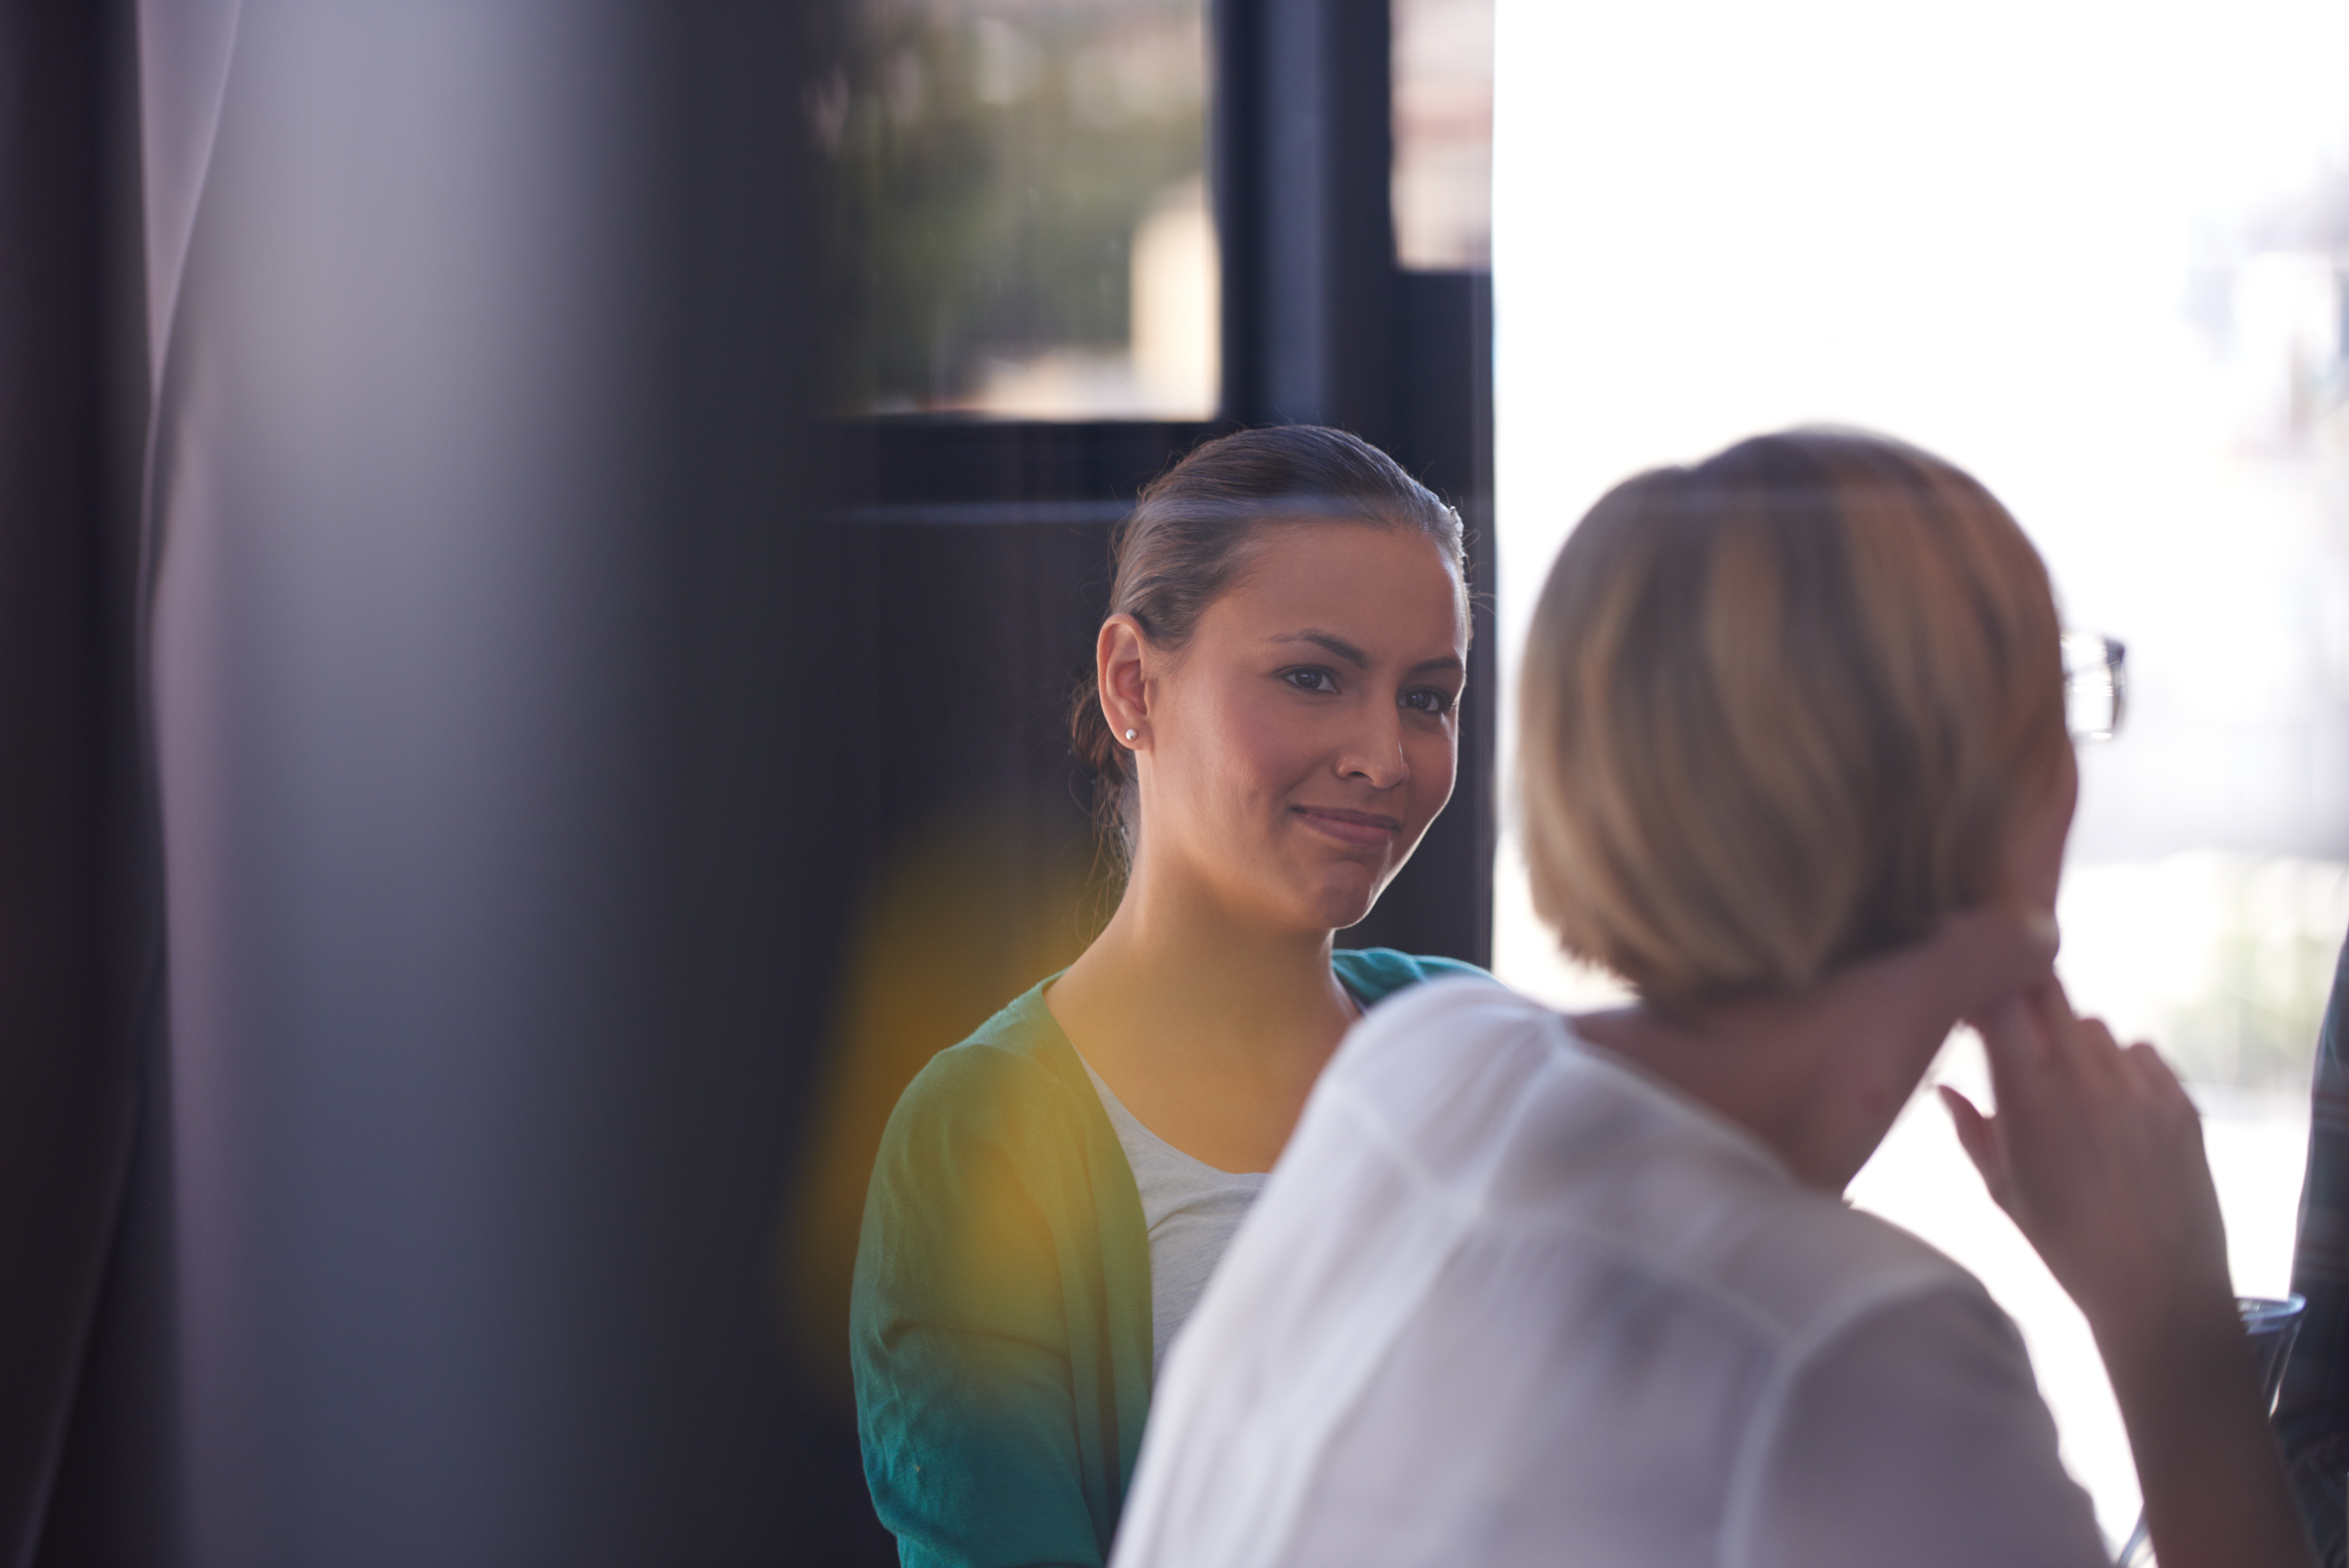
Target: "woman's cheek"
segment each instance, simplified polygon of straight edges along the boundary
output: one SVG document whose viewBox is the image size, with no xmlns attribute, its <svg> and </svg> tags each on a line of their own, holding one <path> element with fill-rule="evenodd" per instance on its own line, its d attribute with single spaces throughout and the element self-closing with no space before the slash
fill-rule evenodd
<svg viewBox="0 0 2349 1568">
<path fill-rule="evenodd" d="M 1297 758 L 1308 749 L 1295 716 L 1278 702 L 1257 701 L 1236 705 L 1233 728 L 1227 735 L 1227 753 L 1253 787 L 1251 793 L 1287 790 L 1297 769 Z"/>
<path fill-rule="evenodd" d="M 1457 763 L 1455 737 L 1448 731 L 1444 735 L 1428 737 L 1413 759 L 1414 807 L 1423 826 L 1440 813 L 1448 800 L 1456 781 Z"/>
</svg>

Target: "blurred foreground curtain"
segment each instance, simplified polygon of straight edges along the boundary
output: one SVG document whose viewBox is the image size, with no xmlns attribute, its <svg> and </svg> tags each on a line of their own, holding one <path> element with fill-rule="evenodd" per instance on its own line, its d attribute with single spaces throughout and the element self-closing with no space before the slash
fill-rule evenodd
<svg viewBox="0 0 2349 1568">
<path fill-rule="evenodd" d="M 831 23 L 823 5 L 694 0 L 0 0 L 0 1506 L 11 1563 L 98 1568 L 500 1567 L 885 1562 L 847 1431 L 798 1384 L 770 1277 L 832 978 L 852 856 L 836 840 L 837 566 L 805 434 L 825 366 L 807 105 Z"/>
<path fill-rule="evenodd" d="M 109 52 L 119 44 L 102 7 L 57 0 L 7 0 L 0 5 L 0 1563 L 31 1562 L 47 1511 L 114 1242 L 139 1106 L 135 1064 L 141 1009 L 155 999 L 154 885 L 142 823 L 132 655 L 134 555 L 124 522 L 132 513 L 136 437 L 111 419 L 119 354 L 137 349 L 112 306 Z"/>
</svg>

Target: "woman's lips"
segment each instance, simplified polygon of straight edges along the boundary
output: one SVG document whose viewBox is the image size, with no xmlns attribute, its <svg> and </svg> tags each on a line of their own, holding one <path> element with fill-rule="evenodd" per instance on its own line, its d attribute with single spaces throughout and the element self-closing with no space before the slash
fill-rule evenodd
<svg viewBox="0 0 2349 1568">
<path fill-rule="evenodd" d="M 1292 808 L 1308 825 L 1341 842 L 1357 846 L 1384 846 L 1402 832 L 1402 824 L 1394 817 L 1341 809 L 1299 806 Z"/>
</svg>

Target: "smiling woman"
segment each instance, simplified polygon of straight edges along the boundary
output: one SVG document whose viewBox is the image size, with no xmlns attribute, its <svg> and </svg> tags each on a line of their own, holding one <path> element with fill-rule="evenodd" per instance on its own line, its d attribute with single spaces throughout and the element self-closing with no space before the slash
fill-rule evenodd
<svg viewBox="0 0 2349 1568">
<path fill-rule="evenodd" d="M 1200 448 L 1147 490 L 1120 537 L 1110 614 L 1098 633 L 1095 672 L 1071 713 L 1076 749 L 1097 773 L 1103 838 L 1128 871 L 1119 907 L 1093 945 L 924 1070 L 892 1116 L 869 1189 L 854 1296 L 852 1350 L 868 1482 L 907 1564 L 1101 1563 L 1106 1558 L 1141 1439 L 1155 1369 L 1284 1144 L 1322 1066 L 1360 1012 L 1398 989 L 1471 966 L 1381 950 L 1334 951 L 1335 931 L 1363 919 L 1451 795 L 1469 632 L 1460 518 L 1375 448 L 1333 430 L 1287 427 L 1240 432 Z"/>
</svg>

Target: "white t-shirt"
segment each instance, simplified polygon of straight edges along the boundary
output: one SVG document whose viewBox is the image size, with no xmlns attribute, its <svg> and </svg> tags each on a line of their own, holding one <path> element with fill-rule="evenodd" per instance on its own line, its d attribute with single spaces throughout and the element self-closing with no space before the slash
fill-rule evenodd
<svg viewBox="0 0 2349 1568">
<path fill-rule="evenodd" d="M 1232 1173 L 1206 1164 L 1164 1142 L 1126 1109 L 1088 1062 L 1084 1064 L 1132 1169 L 1143 1212 L 1151 1271 L 1154 1374 L 1162 1367 L 1176 1332 L 1184 1325 L 1224 1251 L 1268 1177 L 1267 1173 Z"/>
<path fill-rule="evenodd" d="M 1164 1369 L 1112 1568 L 1376 1568 L 1380 1565 L 1809 1568 L 2104 1568 L 2108 1560 L 2085 1495 L 2066 1476 L 2018 1333 L 1968 1272 L 1916 1238 L 1801 1184 L 1753 1137 L 1576 1038 L 1563 1018 L 1494 984 L 1457 980 L 1415 988 L 1373 1011 L 1326 1069 L 1295 1135 Z"/>
</svg>

